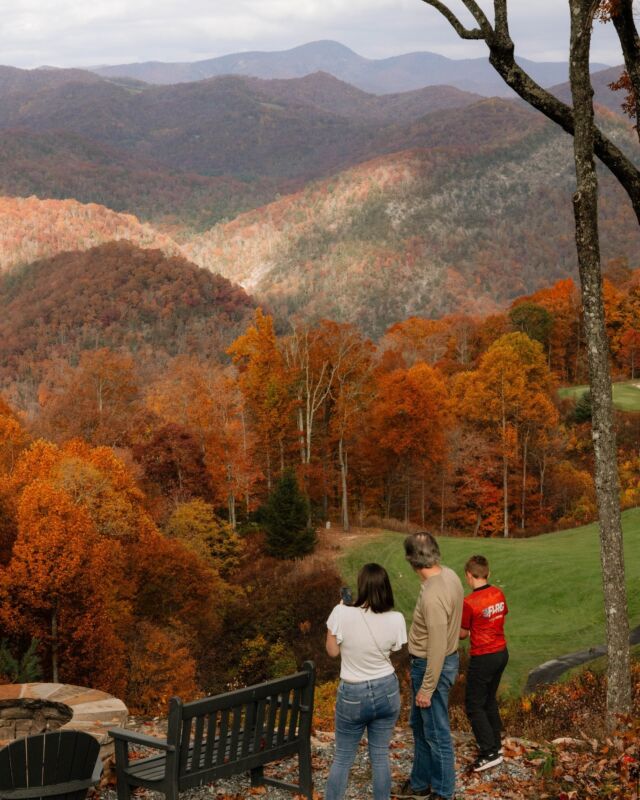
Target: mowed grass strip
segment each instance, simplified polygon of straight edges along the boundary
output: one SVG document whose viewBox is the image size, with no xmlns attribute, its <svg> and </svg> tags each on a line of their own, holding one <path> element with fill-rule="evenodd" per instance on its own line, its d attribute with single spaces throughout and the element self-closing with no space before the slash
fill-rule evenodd
<svg viewBox="0 0 640 800">
<path fill-rule="evenodd" d="M 464 563 L 473 554 L 483 554 L 489 559 L 492 572 L 491 581 L 504 590 L 510 610 L 506 627 L 510 658 L 502 688 L 511 693 L 520 693 L 531 669 L 552 658 L 605 642 L 603 601 L 597 524 L 587 526 L 527 539 L 439 538 L 444 563 L 457 571 L 462 580 Z M 346 582 L 355 589 L 357 571 L 366 562 L 377 562 L 385 566 L 391 578 L 397 607 L 410 623 L 420 581 L 404 560 L 403 534 L 388 532 L 351 546 L 340 559 L 339 566 Z M 628 599 L 631 625 L 640 624 L 640 508 L 623 512 Z"/>
<path fill-rule="evenodd" d="M 612 384 L 613 396 L 613 401 L 616 408 L 623 411 L 635 412 L 640 410 L 640 378 L 634 381 L 620 382 Z M 585 392 L 589 391 L 589 385 L 577 385 L 577 386 L 558 388 L 558 393 L 561 398 L 571 398 L 578 401 Z"/>
</svg>

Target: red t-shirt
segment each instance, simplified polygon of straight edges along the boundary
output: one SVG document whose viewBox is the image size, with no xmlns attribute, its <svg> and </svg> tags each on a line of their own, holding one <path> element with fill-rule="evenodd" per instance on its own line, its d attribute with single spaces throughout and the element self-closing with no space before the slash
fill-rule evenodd
<svg viewBox="0 0 640 800">
<path fill-rule="evenodd" d="M 505 596 L 499 588 L 490 585 L 486 585 L 475 590 L 464 599 L 461 627 L 470 630 L 470 639 L 471 645 L 470 652 L 472 656 L 488 654 L 498 652 L 506 648 L 506 641 L 504 635 L 504 625 L 505 617 L 508 612 Z"/>
</svg>

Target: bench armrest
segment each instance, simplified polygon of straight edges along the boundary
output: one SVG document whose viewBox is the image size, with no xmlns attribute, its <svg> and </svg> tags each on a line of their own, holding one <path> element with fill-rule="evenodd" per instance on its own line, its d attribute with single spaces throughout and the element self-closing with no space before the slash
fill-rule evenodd
<svg viewBox="0 0 640 800">
<path fill-rule="evenodd" d="M 121 728 L 109 729 L 108 734 L 113 738 L 123 740 L 129 743 L 170 752 L 175 752 L 175 746 L 168 744 L 166 740 L 160 739 L 136 732 Z"/>
</svg>

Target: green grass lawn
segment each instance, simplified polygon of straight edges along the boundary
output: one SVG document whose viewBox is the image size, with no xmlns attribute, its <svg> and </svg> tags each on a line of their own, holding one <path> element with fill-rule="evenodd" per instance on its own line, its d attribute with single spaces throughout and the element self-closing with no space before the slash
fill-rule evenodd
<svg viewBox="0 0 640 800">
<path fill-rule="evenodd" d="M 456 570 L 461 577 L 464 563 L 472 554 L 483 554 L 488 558 L 492 569 L 492 582 L 504 589 L 509 607 L 506 629 L 511 659 L 502 686 L 512 693 L 521 692 L 530 670 L 546 660 L 605 641 L 603 605 L 599 560 L 598 526 L 592 525 L 528 539 L 483 539 L 443 537 L 439 539 L 444 563 Z M 354 588 L 357 570 L 365 562 L 378 562 L 385 566 L 391 578 L 397 607 L 410 622 L 419 587 L 419 580 L 404 560 L 402 534 L 387 532 L 348 549 L 340 559 L 339 566 L 346 581 Z M 632 625 L 640 624 L 640 509 L 631 509 L 623 513 L 626 565 L 630 618 Z"/>
<path fill-rule="evenodd" d="M 620 382 L 612 384 L 613 394 L 613 399 L 615 407 L 623 411 L 640 411 L 640 387 L 640 378 L 635 381 Z M 580 385 L 576 386 L 559 388 L 558 393 L 561 398 L 572 398 L 577 401 L 581 397 L 583 393 L 589 390 L 588 385 Z"/>
</svg>

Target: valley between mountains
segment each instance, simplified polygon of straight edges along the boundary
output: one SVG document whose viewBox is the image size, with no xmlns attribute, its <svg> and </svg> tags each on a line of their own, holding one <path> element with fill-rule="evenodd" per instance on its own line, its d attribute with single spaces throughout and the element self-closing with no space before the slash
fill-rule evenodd
<svg viewBox="0 0 640 800">
<path fill-rule="evenodd" d="M 432 86 L 391 94 L 370 94 L 323 71 L 292 79 L 231 75 L 155 86 L 125 75 L 105 77 L 82 70 L 22 70 L 0 67 L 0 257 L 0 270 L 14 273 L 32 262 L 118 240 L 185 259 L 242 287 L 286 327 L 293 318 L 314 322 L 324 317 L 356 324 L 368 335 L 378 337 L 394 322 L 412 315 L 435 317 L 450 313 L 485 314 L 504 307 L 515 298 L 577 273 L 569 201 L 574 185 L 570 139 L 522 104 L 506 98 L 486 98 L 452 86 Z M 617 185 L 603 171 L 601 217 L 604 259 L 634 259 L 640 243 L 628 204 Z M 632 149 L 630 124 L 618 113 L 620 98 L 608 88 L 612 70 L 594 74 L 601 123 L 623 148 Z"/>
</svg>

